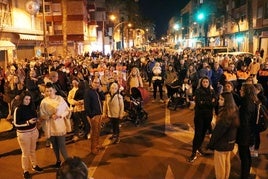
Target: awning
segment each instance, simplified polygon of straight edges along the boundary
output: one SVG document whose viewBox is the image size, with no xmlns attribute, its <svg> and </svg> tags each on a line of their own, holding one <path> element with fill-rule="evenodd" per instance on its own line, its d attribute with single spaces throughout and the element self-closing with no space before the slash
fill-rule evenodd
<svg viewBox="0 0 268 179">
<path fill-rule="evenodd" d="M 32 40 L 39 41 L 43 41 L 43 36 L 32 35 L 20 34 L 19 35 L 20 39 L 23 40 Z"/>
<path fill-rule="evenodd" d="M 12 43 L 12 42 L 4 40 L 0 40 L 0 50 L 7 50 L 12 49 L 12 50 L 16 48 L 15 44 Z"/>
</svg>

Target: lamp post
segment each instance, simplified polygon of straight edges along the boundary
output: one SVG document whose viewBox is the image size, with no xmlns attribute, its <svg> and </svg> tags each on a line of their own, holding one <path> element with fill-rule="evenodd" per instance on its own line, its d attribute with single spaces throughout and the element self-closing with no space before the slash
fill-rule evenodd
<svg viewBox="0 0 268 179">
<path fill-rule="evenodd" d="M 45 60 L 46 60 L 48 56 L 47 48 L 47 44 L 46 29 L 46 25 L 45 10 L 45 0 L 42 0 L 42 11 L 43 25 L 43 36 L 44 40 L 43 38 L 44 42 L 43 41 L 44 45 L 44 54 Z"/>
</svg>

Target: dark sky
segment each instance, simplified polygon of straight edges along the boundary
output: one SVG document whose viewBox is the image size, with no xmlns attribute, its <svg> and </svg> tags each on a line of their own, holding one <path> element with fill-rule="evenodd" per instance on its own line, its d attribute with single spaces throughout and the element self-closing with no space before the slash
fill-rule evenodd
<svg viewBox="0 0 268 179">
<path fill-rule="evenodd" d="M 157 38 L 161 37 L 162 35 L 166 34 L 168 26 L 168 21 L 169 23 L 170 18 L 176 15 L 179 15 L 180 11 L 189 1 L 190 0 L 139 0 L 139 7 L 141 11 L 143 16 L 148 18 L 152 20 L 156 26 L 156 32 Z"/>
</svg>

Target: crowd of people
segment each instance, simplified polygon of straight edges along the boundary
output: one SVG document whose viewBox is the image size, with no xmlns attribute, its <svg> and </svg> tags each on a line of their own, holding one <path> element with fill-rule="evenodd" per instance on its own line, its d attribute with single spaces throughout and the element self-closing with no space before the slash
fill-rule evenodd
<svg viewBox="0 0 268 179">
<path fill-rule="evenodd" d="M 246 56 L 221 57 L 204 51 L 189 49 L 185 49 L 181 53 L 173 52 L 163 49 L 152 49 L 148 51 L 139 51 L 133 49 L 129 50 L 115 51 L 110 55 L 104 55 L 98 52 L 75 57 L 51 57 L 45 60 L 42 56 L 15 62 L 0 70 L 0 98 L 6 105 L 7 118 L 14 120 L 14 124 L 17 129 L 18 141 L 22 150 L 22 166 L 25 178 L 29 175 L 29 159 L 35 171 L 43 171 L 37 164 L 34 152 L 35 145 L 29 145 L 37 141 L 38 132 L 37 127 L 41 126 L 40 132 L 44 132 L 45 136 L 52 145 L 56 158 L 55 169 L 62 165 L 60 153 L 65 161 L 69 158 L 65 143 L 65 134 L 73 130 L 74 134 L 73 140 L 77 141 L 81 136 L 79 132 L 82 123 L 83 129 L 83 138 L 91 139 L 91 153 L 96 155 L 104 148 L 99 143 L 99 138 L 102 119 L 108 117 L 112 124 L 113 134 L 110 138 L 115 144 L 120 142 L 119 122 L 124 116 L 124 95 L 131 94 L 132 87 L 144 87 L 144 83 L 148 82 L 148 90 L 153 92 L 153 102 L 165 103 L 165 99 L 171 98 L 174 92 L 171 87 L 174 83 L 183 87 L 186 93 L 194 97 L 188 100 L 194 101 L 195 105 L 194 119 L 195 131 L 192 152 L 188 162 L 194 162 L 198 155 L 205 155 L 201 148 L 207 131 L 213 135 L 207 148 L 215 150 L 216 178 L 228 178 L 231 169 L 224 172 L 220 168 L 224 165 L 230 166 L 230 159 L 220 163 L 225 158 L 230 158 L 230 154 L 236 141 L 238 145 L 241 162 L 241 178 L 248 178 L 250 169 L 252 149 L 258 155 L 257 151 L 260 145 L 259 134 L 255 131 L 256 111 L 255 104 L 262 103 L 267 107 L 268 85 L 268 58 L 264 59 L 257 55 L 252 57 Z M 21 142 L 26 134 L 33 137 L 27 146 Z M 214 131 L 210 126 L 214 113 L 218 118 Z M 28 115 L 21 115 L 20 110 L 26 108 L 30 111 Z M 224 127 L 229 133 L 223 133 L 222 129 Z M 71 127 L 70 118 L 74 121 Z M 3 105 L 1 113 L 5 113 Z M 166 89 L 167 96 L 163 94 Z M 27 107 L 30 102 L 32 107 Z"/>
</svg>

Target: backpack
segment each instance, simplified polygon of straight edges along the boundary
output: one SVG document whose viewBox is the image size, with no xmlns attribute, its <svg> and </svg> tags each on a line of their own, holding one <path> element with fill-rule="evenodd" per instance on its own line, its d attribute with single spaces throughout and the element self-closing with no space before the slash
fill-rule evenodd
<svg viewBox="0 0 268 179">
<path fill-rule="evenodd" d="M 268 126 L 268 111 L 264 105 L 260 103 L 259 105 L 258 103 L 257 117 L 256 124 L 257 130 L 258 132 L 262 132 L 266 130 Z"/>
</svg>

